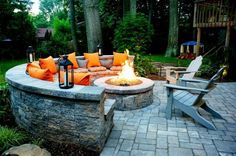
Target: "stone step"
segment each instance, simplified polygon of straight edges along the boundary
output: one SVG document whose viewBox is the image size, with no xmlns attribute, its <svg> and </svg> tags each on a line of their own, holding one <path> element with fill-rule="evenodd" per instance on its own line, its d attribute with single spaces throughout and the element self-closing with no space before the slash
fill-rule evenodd
<svg viewBox="0 0 236 156">
<path fill-rule="evenodd" d="M 104 103 L 104 115 L 106 120 L 108 115 L 109 117 L 109 114 L 113 114 L 114 108 L 115 108 L 115 104 L 116 100 L 114 99 L 106 99 Z"/>
<path fill-rule="evenodd" d="M 158 69 L 158 75 L 164 77 L 166 76 L 166 71 L 165 67 L 170 66 L 174 66 L 174 64 L 168 63 L 154 62 L 151 63 Z"/>
</svg>

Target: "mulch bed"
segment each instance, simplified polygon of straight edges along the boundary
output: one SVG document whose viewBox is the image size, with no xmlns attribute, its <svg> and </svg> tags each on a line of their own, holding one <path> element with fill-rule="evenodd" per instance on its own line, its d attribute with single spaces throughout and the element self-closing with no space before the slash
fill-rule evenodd
<svg viewBox="0 0 236 156">
<path fill-rule="evenodd" d="M 165 77 L 160 76 L 155 74 L 151 74 L 146 77 L 152 80 L 161 80 L 162 81 L 166 80 Z"/>
<path fill-rule="evenodd" d="M 44 141 L 43 145 L 42 146 L 50 152 L 52 156 L 83 156 L 99 156 L 99 153 L 97 152 L 91 151 L 83 148 L 76 145 L 71 144 L 59 143 L 48 141 Z"/>
</svg>

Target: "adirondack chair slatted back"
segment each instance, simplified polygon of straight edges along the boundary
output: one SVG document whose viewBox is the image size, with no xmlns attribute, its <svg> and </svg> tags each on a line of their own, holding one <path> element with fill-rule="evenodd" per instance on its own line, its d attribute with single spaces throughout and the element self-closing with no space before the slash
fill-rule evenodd
<svg viewBox="0 0 236 156">
<path fill-rule="evenodd" d="M 202 58 L 201 54 L 200 56 L 196 57 L 195 60 L 192 61 L 186 70 L 187 71 L 192 73 L 186 74 L 184 74 L 183 77 L 184 78 L 192 79 L 197 71 L 198 71 L 202 63 L 203 56 Z"/>
<path fill-rule="evenodd" d="M 216 84 L 214 82 L 218 80 L 221 76 L 225 68 L 226 67 L 221 67 L 223 68 L 220 68 L 217 72 L 208 82 L 207 84 L 206 82 L 206 85 L 204 89 L 211 91 L 212 90 L 216 87 Z M 201 93 L 202 94 L 199 94 L 196 100 L 193 105 L 197 104 L 202 98 L 205 94 Z"/>
<path fill-rule="evenodd" d="M 225 68 L 226 67 L 221 67 L 223 68 L 220 68 L 217 72 L 209 81 L 209 82 L 204 89 L 211 89 L 211 91 L 214 87 L 215 89 L 215 85 L 214 82 L 218 80 L 218 78 L 219 80 L 221 76 Z"/>
</svg>

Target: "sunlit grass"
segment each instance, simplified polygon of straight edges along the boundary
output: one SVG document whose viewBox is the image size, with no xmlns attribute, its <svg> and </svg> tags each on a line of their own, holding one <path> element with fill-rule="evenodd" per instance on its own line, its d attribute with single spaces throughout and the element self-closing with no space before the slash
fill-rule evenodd
<svg viewBox="0 0 236 156">
<path fill-rule="evenodd" d="M 7 70 L 15 66 L 26 62 L 26 60 L 24 59 L 20 59 L 22 60 L 8 60 L 0 61 L 0 84 L 5 82 L 5 74 Z"/>
<path fill-rule="evenodd" d="M 166 57 L 163 55 L 145 55 L 148 57 L 152 60 L 156 62 L 167 63 L 173 64 L 177 66 L 188 66 L 191 61 L 192 60 L 183 59 L 179 59 L 176 57 Z"/>
</svg>

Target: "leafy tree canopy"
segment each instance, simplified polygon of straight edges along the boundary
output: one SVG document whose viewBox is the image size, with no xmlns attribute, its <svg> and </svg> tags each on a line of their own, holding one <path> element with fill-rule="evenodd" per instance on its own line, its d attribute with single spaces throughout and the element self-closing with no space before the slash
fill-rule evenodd
<svg viewBox="0 0 236 156">
<path fill-rule="evenodd" d="M 12 40 L 11 41 L 12 49 L 3 49 L 1 54 L 5 54 L 7 58 L 8 55 L 17 56 L 16 53 L 19 53 L 26 50 L 24 49 L 29 45 L 31 45 L 35 43 L 35 31 L 28 13 L 32 4 L 30 0 L 1 0 L 0 3 L 0 22 L 0 41 L 1 41 L 8 38 Z M 14 48 L 13 46 L 14 43 Z"/>
<path fill-rule="evenodd" d="M 40 3 L 40 8 L 39 6 L 40 11 L 45 17 L 48 21 L 52 21 L 55 16 L 64 16 L 66 15 L 67 17 L 67 7 L 66 9 L 65 4 L 63 0 L 41 0 Z M 61 14 L 63 12 L 66 14 Z"/>
</svg>

